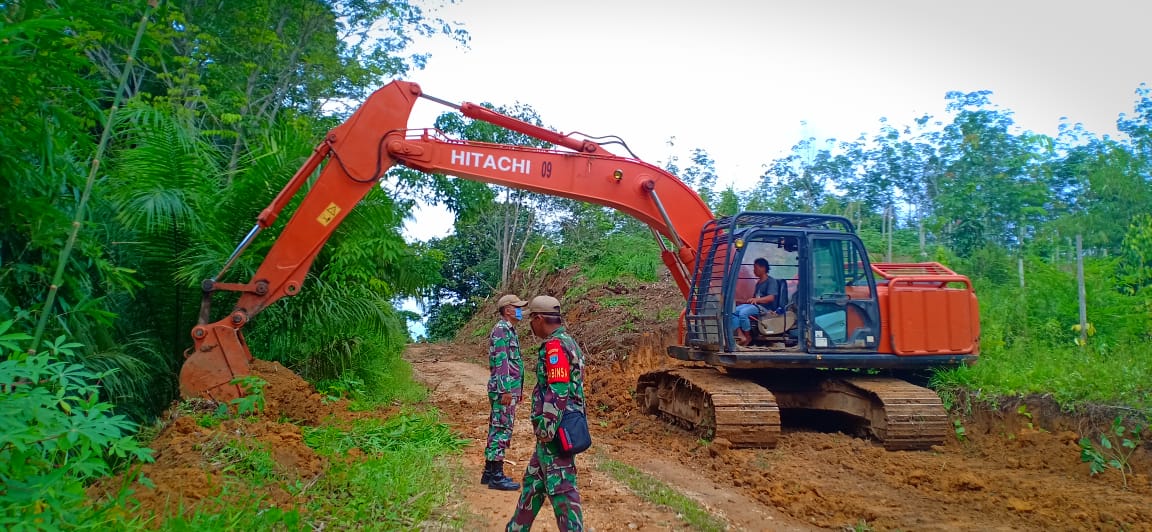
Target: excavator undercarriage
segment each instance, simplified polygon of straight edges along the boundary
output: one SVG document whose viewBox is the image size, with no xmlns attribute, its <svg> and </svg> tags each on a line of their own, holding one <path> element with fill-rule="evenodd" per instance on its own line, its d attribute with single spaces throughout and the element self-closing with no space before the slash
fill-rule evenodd
<svg viewBox="0 0 1152 532">
<path fill-rule="evenodd" d="M 790 414 L 821 413 L 847 422 L 848 431 L 875 438 L 889 450 L 923 450 L 943 443 L 948 433 L 948 417 L 940 398 L 932 390 L 895 378 L 801 371 L 742 372 L 738 375 L 722 373 L 716 369 L 683 367 L 646 373 L 639 378 L 636 396 L 641 411 L 647 414 L 656 414 L 705 438 L 726 439 L 735 447 L 774 447 L 780 435 L 782 410 L 786 420 Z"/>
</svg>

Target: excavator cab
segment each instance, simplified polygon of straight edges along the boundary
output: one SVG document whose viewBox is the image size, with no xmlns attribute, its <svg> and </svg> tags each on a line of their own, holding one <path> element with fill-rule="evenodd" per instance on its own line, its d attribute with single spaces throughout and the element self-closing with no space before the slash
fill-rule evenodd
<svg viewBox="0 0 1152 532">
<path fill-rule="evenodd" d="M 707 437 L 723 438 L 736 447 L 773 447 L 777 442 L 782 421 L 808 418 L 833 419 L 851 433 L 868 434 L 890 449 L 926 449 L 945 441 L 948 415 L 934 391 L 878 370 L 915 370 L 971 363 L 977 357 L 978 313 L 970 281 L 937 263 L 872 265 L 851 221 L 839 216 L 799 213 L 746 212 L 707 223 L 701 232 L 683 320 L 681 344 L 667 347 L 672 358 L 723 368 L 675 367 L 649 372 L 639 377 L 635 399 L 643 412 L 658 415 Z M 769 261 L 770 275 L 785 284 L 787 306 L 761 310 L 761 318 L 777 319 L 769 310 L 784 314 L 784 325 L 759 329 L 747 346 L 737 345 L 734 335 L 736 306 L 751 296 L 756 282 L 751 266 L 759 257 Z"/>
<path fill-rule="evenodd" d="M 746 212 L 732 217 L 717 220 L 702 232 L 699 247 L 701 257 L 694 273 L 685 319 L 686 345 L 702 352 L 742 353 L 764 351 L 784 351 L 799 353 L 875 352 L 880 336 L 880 313 L 875 280 L 865 251 L 850 221 L 843 217 L 817 214 Z M 731 318 L 738 303 L 752 296 L 757 280 L 752 272 L 752 263 L 761 257 L 769 262 L 771 276 L 783 285 L 778 292 L 782 301 L 763 309 L 757 320 L 776 319 L 773 327 L 755 327 L 752 344 L 739 347 L 735 341 Z M 778 317 L 784 317 L 783 332 L 780 328 Z"/>
</svg>

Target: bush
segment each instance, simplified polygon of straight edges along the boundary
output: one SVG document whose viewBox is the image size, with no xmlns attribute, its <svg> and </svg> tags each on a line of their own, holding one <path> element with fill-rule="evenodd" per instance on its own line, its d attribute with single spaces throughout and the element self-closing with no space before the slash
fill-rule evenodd
<svg viewBox="0 0 1152 532">
<path fill-rule="evenodd" d="M 122 415 L 113 415 L 111 404 L 101 401 L 99 381 L 112 372 L 95 373 L 67 359 L 75 357 L 71 349 L 78 346 L 59 339 L 51 345 L 49 351 L 28 355 L 16 350 L 16 343 L 27 339 L 27 335 L 8 333 L 13 321 L 0 322 L 0 347 L 11 354 L 0 362 L 0 529 L 52 529 L 92 525 L 96 515 L 85 502 L 84 483 L 111 473 L 113 461 L 151 461 L 151 450 L 141 447 L 131 435 L 137 427 Z"/>
</svg>

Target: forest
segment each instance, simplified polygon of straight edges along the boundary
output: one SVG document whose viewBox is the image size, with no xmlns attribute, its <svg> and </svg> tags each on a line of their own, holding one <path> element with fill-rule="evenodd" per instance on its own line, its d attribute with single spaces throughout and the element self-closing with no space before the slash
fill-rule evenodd
<svg viewBox="0 0 1152 532">
<path fill-rule="evenodd" d="M 392 79 L 416 80 L 429 55 L 414 44 L 431 37 L 467 45 L 468 31 L 438 18 L 418 1 L 257 0 L 250 2 L 120 2 L 19 0 L 0 2 L 0 209 L 0 524 L 13 529 L 98 527 L 109 522 L 108 506 L 91 505 L 86 487 L 152 459 L 146 432 L 178 398 L 177 376 L 200 305 L 200 282 L 217 273 L 265 207 L 328 131 L 340 123 L 372 91 Z M 981 363 L 935 374 L 931 382 L 947 403 L 1041 393 L 1069 410 L 1105 404 L 1147 424 L 1152 410 L 1152 89 L 1132 86 L 1132 108 L 1116 110 L 1119 135 L 1111 138 L 1065 122 L 1056 137 L 1022 130 L 989 90 L 942 94 L 942 113 L 899 125 L 879 118 L 875 129 L 854 139 L 798 139 L 788 155 L 763 161 L 763 174 L 749 187 L 725 186 L 707 149 L 653 161 L 696 189 L 718 216 L 747 211 L 821 212 L 851 218 L 876 261 L 937 261 L 973 279 L 981 305 Z M 324 392 L 348 396 L 371 408 L 422 395 L 400 353 L 413 341 L 451 341 L 487 300 L 514 280 L 576 268 L 588 284 L 616 279 L 653 282 L 662 268 L 657 243 L 645 225 L 602 207 L 394 167 L 341 225 L 311 268 L 305 291 L 266 310 L 245 332 L 260 359 L 279 362 Z M 406 241 L 401 230 L 419 202 L 445 205 L 455 218 L 452 235 L 428 241 Z M 450 137 L 511 144 L 544 144 L 447 112 L 435 124 Z M 226 275 L 233 281 L 250 277 L 274 240 L 258 238 Z M 537 125 L 553 126 L 526 101 L 484 104 Z M 424 317 L 400 309 L 405 299 L 418 299 L 427 311 L 426 337 L 411 338 L 407 324 Z M 1081 340 L 1077 278 L 1078 241 L 1083 262 L 1088 327 Z"/>
</svg>

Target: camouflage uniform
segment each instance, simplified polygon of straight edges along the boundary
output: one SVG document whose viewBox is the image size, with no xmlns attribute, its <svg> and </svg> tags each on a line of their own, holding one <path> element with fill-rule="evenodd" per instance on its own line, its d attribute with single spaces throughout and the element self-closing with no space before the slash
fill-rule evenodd
<svg viewBox="0 0 1152 532">
<path fill-rule="evenodd" d="M 523 490 L 512 519 L 507 526 L 507 531 L 529 530 L 547 494 L 551 500 L 559 531 L 583 531 L 581 500 L 577 487 L 577 474 L 574 456 L 565 456 L 558 451 L 558 443 L 555 439 L 562 411 L 571 410 L 585 412 L 585 401 L 583 380 L 584 358 L 581 349 L 567 333 L 563 326 L 553 332 L 540 347 L 537 368 L 537 383 L 532 393 L 532 424 L 537 441 L 535 451 L 526 469 Z"/>
<path fill-rule="evenodd" d="M 490 376 L 487 388 L 491 406 L 491 410 L 485 456 L 487 461 L 503 461 L 505 453 L 512 435 L 516 407 L 522 396 L 523 380 L 522 382 L 523 365 L 517 335 L 513 327 L 508 321 L 501 319 L 493 328 L 489 337 L 489 354 Z M 500 405 L 500 394 L 508 393 L 513 396 L 510 405 Z"/>
</svg>

